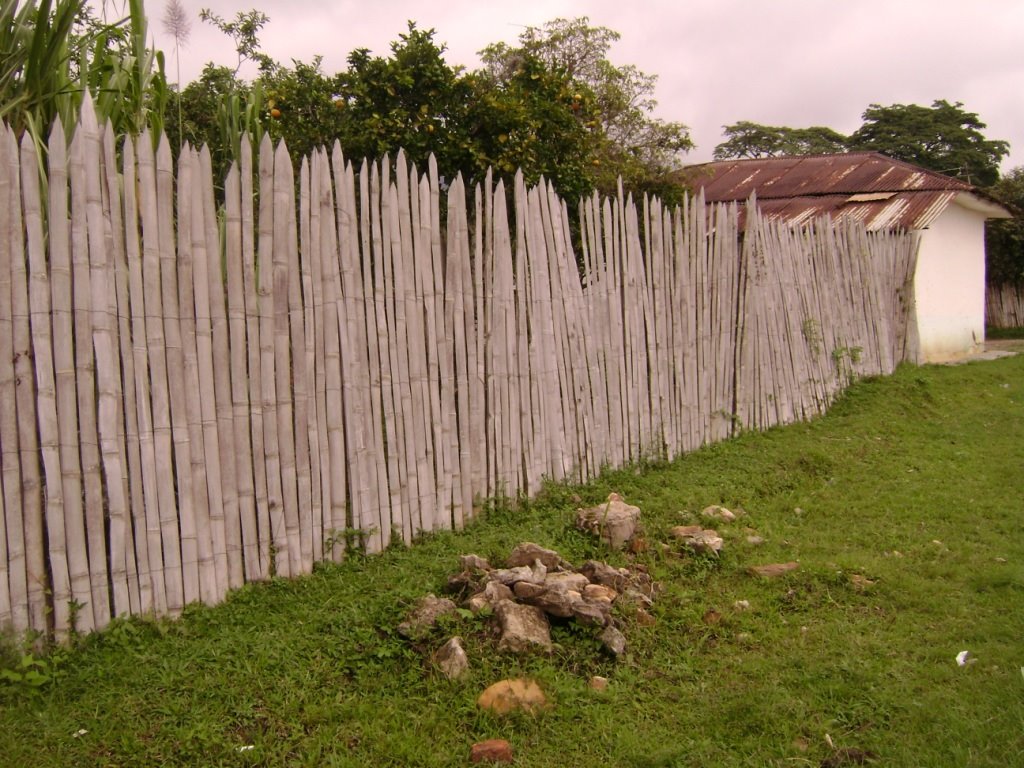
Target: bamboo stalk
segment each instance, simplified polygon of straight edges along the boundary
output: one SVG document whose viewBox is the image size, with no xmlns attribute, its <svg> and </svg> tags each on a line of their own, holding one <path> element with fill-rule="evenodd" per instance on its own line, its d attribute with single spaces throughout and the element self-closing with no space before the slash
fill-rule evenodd
<svg viewBox="0 0 1024 768">
<path fill-rule="evenodd" d="M 271 529 L 271 548 L 268 574 L 284 576 L 291 575 L 293 566 L 289 554 L 284 506 L 284 488 L 281 462 L 277 404 L 277 365 L 285 365 L 276 359 L 275 331 L 274 248 L 274 153 L 269 135 L 265 135 L 259 149 L 259 183 L 260 195 L 257 287 L 259 296 L 260 374 L 263 403 L 263 427 L 268 493 L 268 507 Z"/>
<path fill-rule="evenodd" d="M 71 630 L 70 603 L 72 597 L 65 526 L 63 493 L 58 434 L 56 392 L 50 324 L 50 291 L 44 242 L 42 205 L 37 172 L 38 160 L 33 139 L 27 133 L 21 141 L 21 154 L 23 207 L 29 265 L 29 305 L 32 346 L 31 360 L 35 371 L 39 443 L 46 487 L 45 502 L 45 520 L 56 637 L 63 638 Z"/>
<path fill-rule="evenodd" d="M 149 135 L 145 133 L 140 140 L 140 155 L 137 171 L 134 144 L 130 138 L 124 143 L 125 213 L 128 233 L 127 254 L 129 269 L 129 291 L 132 308 L 132 335 L 134 339 L 136 405 L 141 411 L 138 415 L 141 449 L 146 467 L 143 471 L 143 504 L 132 505 L 136 536 L 145 538 L 145 544 L 137 547 L 136 558 L 140 574 L 140 610 L 164 612 L 166 608 L 160 521 L 161 505 L 175 505 L 170 419 L 160 283 L 155 170 Z M 137 228 L 140 217 L 143 223 L 143 254 L 140 254 Z M 139 208 L 136 202 L 136 187 L 139 191 Z"/>
<path fill-rule="evenodd" d="M 264 439 L 265 417 L 263 411 L 261 343 L 261 301 L 257 277 L 256 251 L 254 237 L 255 228 L 252 153 L 248 135 L 243 135 L 241 143 L 240 180 L 242 271 L 245 309 L 247 342 L 248 421 L 252 443 L 252 460 L 257 523 L 256 558 L 253 562 L 254 578 L 265 579 L 270 575 L 270 548 L 273 540 L 268 492 L 268 472 Z M 247 558 L 247 574 L 249 565 Z"/>
<path fill-rule="evenodd" d="M 381 235 L 376 167 L 371 171 L 364 159 L 360 173 L 360 207 L 357 215 L 354 169 L 344 159 L 339 146 L 335 144 L 333 161 L 337 190 L 337 221 L 338 257 L 335 265 L 342 381 L 345 411 L 343 441 L 347 449 L 348 517 L 339 519 L 340 527 L 359 531 L 365 542 L 370 530 L 390 525 L 400 507 L 395 446 L 392 391 L 383 382 L 388 363 L 385 311 L 382 278 Z M 386 413 L 392 414 L 386 439 L 382 420 L 387 420 Z M 396 484 L 389 487 L 389 478 Z"/>
<path fill-rule="evenodd" d="M 390 309 L 387 286 L 393 286 L 393 282 L 384 278 L 390 272 L 390 235 L 387 227 L 383 226 L 385 209 L 382 205 L 382 181 L 376 163 L 368 171 L 365 161 L 361 173 L 362 226 L 364 247 L 368 231 L 372 253 L 374 302 L 376 336 L 383 418 L 388 461 L 387 468 L 389 505 L 386 514 L 380 509 L 380 516 L 371 521 L 370 511 L 359 506 L 353 514 L 354 526 L 369 537 L 370 547 L 374 546 L 373 528 L 386 518 L 389 527 L 404 517 L 407 507 L 404 460 L 399 445 L 399 422 L 392 365 L 394 313 Z"/>
<path fill-rule="evenodd" d="M 10 612 L 13 629 L 21 634 L 32 626 L 35 616 L 30 609 L 30 604 L 20 459 L 21 454 L 14 365 L 1 365 L 0 370 L 0 457 L 3 467 L 3 488 L 6 529 L 6 562 L 10 596 Z M 0 360 L 14 360 L 15 348 L 12 283 L 13 258 L 21 232 L 20 222 L 14 215 L 14 198 L 18 192 L 17 146 L 11 129 L 5 125 L 0 128 L 0 230 L 0 257 L 4 258 L 0 266 Z"/>
<path fill-rule="evenodd" d="M 113 269 L 114 291 L 108 291 L 111 318 L 116 317 L 115 343 L 118 349 L 121 377 L 118 383 L 118 398 L 122 405 L 117 410 L 118 448 L 122 470 L 122 493 L 126 501 L 126 512 L 124 526 L 124 545 L 128 600 L 121 613 L 137 615 L 141 607 L 139 571 L 136 553 L 136 536 L 133 523 L 135 508 L 144 504 L 142 485 L 142 456 L 134 386 L 135 372 L 131 338 L 128 275 L 126 251 L 127 234 L 122 216 L 121 179 L 117 164 L 117 151 L 112 127 L 107 121 L 102 138 L 101 193 L 105 240 Z"/>
<path fill-rule="evenodd" d="M 131 511 L 139 602 L 137 612 L 145 613 L 153 610 L 153 577 L 150 562 L 147 508 L 153 507 L 155 540 L 159 542 L 159 506 L 161 502 L 174 504 L 173 470 L 169 413 L 166 382 L 166 363 L 163 353 L 162 321 L 158 317 L 160 362 L 153 361 L 154 384 L 149 385 L 150 360 L 143 267 L 138 230 L 140 217 L 137 195 L 137 173 L 134 144 L 130 137 L 123 142 L 125 250 L 126 286 L 119 286 L 119 305 L 130 304 L 130 329 L 121 329 L 122 350 L 129 345 L 128 354 L 124 354 L 126 411 L 137 432 L 141 476 L 133 478 Z M 150 276 L 151 286 L 159 301 L 159 274 L 154 282 Z M 162 496 L 156 489 L 159 484 L 166 486 Z M 127 401 L 133 392 L 132 404 Z"/>
<path fill-rule="evenodd" d="M 347 484 L 348 476 L 347 469 L 341 355 L 341 342 L 339 244 L 334 215 L 335 207 L 340 206 L 344 181 L 344 163 L 339 144 L 333 150 L 333 168 L 338 180 L 338 198 L 333 194 L 329 167 L 324 159 L 320 166 L 319 194 L 321 237 L 321 273 L 323 281 L 323 362 L 325 397 L 325 434 L 327 442 L 327 473 L 330 490 L 329 505 L 325 503 L 324 515 L 325 555 L 336 562 L 344 553 L 344 542 L 339 533 L 349 526 L 346 517 L 348 491 Z M 353 222 L 346 220 L 346 226 L 353 227 Z M 343 217 L 339 210 L 337 222 Z"/>
<path fill-rule="evenodd" d="M 25 558 L 27 572 L 30 627 L 43 633 L 47 631 L 47 608 L 54 609 L 58 632 L 63 636 L 67 629 L 67 604 L 60 608 L 48 604 L 47 591 L 51 586 L 47 577 L 44 544 L 43 487 L 40 470 L 35 383 L 32 362 L 27 276 L 22 227 L 22 209 L 19 191 L 20 183 L 18 148 L 13 134 L 9 132 L 7 154 L 12 188 L 9 202 L 13 221 L 18 223 L 12 228 L 10 241 L 13 338 L 13 362 L 17 409 L 21 472 L 21 491 L 23 507 Z"/>
<path fill-rule="evenodd" d="M 306 327 L 307 331 L 307 379 L 313 390 L 313 409 L 315 416 L 310 422 L 310 465 L 313 487 L 313 525 L 311 533 L 314 560 L 319 561 L 325 556 L 326 537 L 324 523 L 325 513 L 330 515 L 331 493 L 326 408 L 325 339 L 323 251 L 330 246 L 323 236 L 334 232 L 330 223 L 325 227 L 321 222 L 322 214 L 333 215 L 332 207 L 323 205 L 323 171 L 328 162 L 324 149 L 317 149 L 312 156 L 309 171 L 307 198 L 308 213 L 303 214 L 302 221 L 309 224 L 303 229 L 306 245 L 302 247 L 303 261 L 308 264 L 303 283 Z"/>
<path fill-rule="evenodd" d="M 289 325 L 290 298 L 289 291 L 291 255 L 295 248 L 292 240 L 294 212 L 294 183 L 291 161 L 282 142 L 275 151 L 273 186 L 273 306 L 274 319 L 273 336 L 274 345 L 277 433 L 280 444 L 280 459 L 288 565 L 288 575 L 298 575 L 303 567 L 299 527 L 298 480 L 296 462 L 296 432 L 294 424 L 295 399 L 291 384 L 292 366 L 292 337 Z"/>
<path fill-rule="evenodd" d="M 197 412 L 202 444 L 204 486 L 209 506 L 209 531 L 217 582 L 216 602 L 222 600 L 230 586 L 230 569 L 227 550 L 227 505 L 224 492 L 224 469 L 220 447 L 219 412 L 215 379 L 209 267 L 206 226 L 202 200 L 206 183 L 198 155 L 194 149 L 186 147 L 179 159 L 179 166 L 188 165 L 191 192 L 179 209 L 179 221 L 188 219 L 191 253 L 189 281 L 184 287 L 183 318 L 187 310 L 194 313 L 187 319 L 194 324 L 194 343 L 198 408 Z M 192 349 L 186 349 L 187 358 Z"/>
<path fill-rule="evenodd" d="M 49 257 L 53 338 L 53 351 L 62 478 L 61 482 L 64 505 L 64 524 L 72 598 L 78 606 L 76 629 L 87 633 L 95 627 L 92 604 L 86 540 L 85 517 L 82 495 L 82 480 L 78 449 L 78 423 L 74 365 L 70 239 L 68 215 L 68 190 L 67 149 L 63 127 L 58 119 L 51 131 L 48 147 L 48 190 L 47 223 L 49 234 Z"/>
<path fill-rule="evenodd" d="M 256 492 L 250 423 L 250 407 L 248 393 L 249 372 L 247 366 L 246 290 L 243 277 L 243 220 L 239 166 L 233 162 L 225 182 L 225 245 L 228 329 L 230 338 L 230 391 L 231 425 L 233 437 L 235 479 L 238 490 L 237 498 L 244 580 L 253 581 L 263 578 L 259 554 L 260 546 L 256 514 Z"/>
<path fill-rule="evenodd" d="M 287 221 L 288 292 L 287 296 L 289 334 L 293 358 L 292 367 L 292 393 L 294 420 L 295 457 L 297 493 L 297 533 L 302 573 L 311 573 L 313 560 L 313 544 L 311 536 L 313 525 L 313 478 L 310 463 L 310 431 L 315 429 L 315 412 L 312 426 L 310 420 L 309 387 L 313 385 L 308 373 L 308 351 L 303 301 L 304 285 L 308 279 L 309 266 L 307 260 L 299 258 L 294 187 L 294 172 L 289 157 L 287 171 L 292 180 L 289 190 L 289 213 Z M 277 150 L 282 151 L 283 143 Z M 284 157 L 288 153 L 284 147 Z"/>
<path fill-rule="evenodd" d="M 179 155 L 179 181 L 177 193 L 178 231 L 176 318 L 180 326 L 180 344 L 182 360 L 183 391 L 194 393 L 183 400 L 188 432 L 192 497 L 200 577 L 200 594 L 203 601 L 212 605 L 220 600 L 226 588 L 225 564 L 216 545 L 221 536 L 215 533 L 217 511 L 212 505 L 208 462 L 217 462 L 217 454 L 207 443 L 210 431 L 204 424 L 203 402 L 200 371 L 200 344 L 195 291 L 195 247 L 198 236 L 193 232 L 194 224 L 191 208 L 193 198 L 199 194 L 191 148 L 186 144 Z M 165 542 L 174 538 L 173 521 L 162 521 Z M 168 345 L 170 350 L 171 336 L 168 330 Z M 163 247 L 160 255 L 163 263 Z"/>
<path fill-rule="evenodd" d="M 198 161 L 199 194 L 194 197 L 193 211 L 200 211 L 197 220 L 202 220 L 202 230 L 193 232 L 194 237 L 201 233 L 202 247 L 195 250 L 198 257 L 205 257 L 205 268 L 201 274 L 198 258 L 196 262 L 197 308 L 204 288 L 208 307 L 210 331 L 212 370 L 214 421 L 218 452 L 219 494 L 223 510 L 224 542 L 226 561 L 226 582 L 228 590 L 240 587 L 244 581 L 244 565 L 236 463 L 238 456 L 236 451 L 231 382 L 231 362 L 224 273 L 213 188 L 212 163 L 208 147 L 204 146 L 194 159 Z M 205 278 L 205 285 L 198 285 Z"/>
<path fill-rule="evenodd" d="M 70 166 L 72 214 L 71 225 L 73 306 L 75 314 L 75 356 L 79 425 L 79 439 L 84 485 L 84 495 L 92 609 L 95 624 L 102 626 L 110 616 L 109 603 L 103 485 L 101 474 L 96 392 L 96 366 L 94 360 L 94 302 L 91 282 L 88 235 L 85 145 L 84 131 L 76 130 L 70 149 Z"/>
</svg>

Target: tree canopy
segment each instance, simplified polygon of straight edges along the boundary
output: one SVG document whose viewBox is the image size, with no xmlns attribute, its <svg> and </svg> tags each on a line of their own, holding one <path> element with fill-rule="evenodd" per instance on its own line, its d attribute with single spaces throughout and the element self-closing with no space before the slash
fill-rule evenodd
<svg viewBox="0 0 1024 768">
<path fill-rule="evenodd" d="M 999 178 L 999 164 L 1009 151 L 1008 142 L 987 139 L 982 132 L 986 127 L 977 114 L 966 111 L 963 104 L 937 100 L 930 107 L 896 104 L 888 106 L 870 105 L 862 115 L 863 124 L 848 137 L 827 127 L 794 128 L 770 126 L 744 121 L 724 126 L 726 141 L 716 146 L 714 154 L 715 159 L 747 158 L 861 151 L 875 151 L 937 172 L 956 177 L 980 187 L 990 186 Z"/>
<path fill-rule="evenodd" d="M 895 104 L 887 107 L 871 104 L 864 113 L 862 126 L 849 137 L 850 149 L 876 151 L 942 173 L 960 178 L 972 184 L 983 187 L 994 184 L 999 176 L 999 164 L 1009 151 L 1009 144 L 1005 141 L 987 139 L 981 131 L 987 127 L 975 113 L 967 112 L 961 102 L 951 103 L 939 99 L 929 106 Z"/>
<path fill-rule="evenodd" d="M 645 73 L 632 65 L 616 66 L 607 58 L 611 45 L 620 38 L 619 33 L 605 27 L 592 27 L 587 17 L 572 19 L 558 18 L 539 27 L 529 27 L 520 35 L 518 47 L 500 43 L 487 46 L 480 53 L 488 75 L 500 87 L 509 82 L 520 69 L 524 60 L 532 59 L 554 76 L 563 76 L 573 92 L 573 107 L 589 130 L 589 153 L 594 170 L 594 184 L 603 192 L 613 192 L 619 177 L 632 189 L 657 192 L 670 198 L 678 193 L 668 174 L 679 167 L 682 154 L 693 148 L 688 128 L 680 122 L 667 122 L 652 116 L 658 104 L 653 95 L 658 76 Z"/>
<path fill-rule="evenodd" d="M 457 172 L 478 179 L 490 168 L 500 175 L 510 175 L 520 168 L 529 184 L 547 177 L 566 198 L 574 199 L 596 190 L 614 192 L 619 176 L 629 190 L 658 192 L 670 200 L 681 193 L 667 174 L 679 166 L 679 156 L 693 146 L 686 126 L 653 118 L 655 77 L 628 66 L 614 66 L 606 56 L 618 32 L 589 25 L 587 19 L 559 20 L 525 30 L 517 46 L 493 44 L 482 51 L 484 67 L 473 72 L 448 64 L 434 29 L 420 29 L 412 21 L 384 56 L 359 48 L 348 56 L 346 69 L 333 75 L 323 72 L 321 59 L 284 65 L 263 54 L 258 36 L 268 17 L 253 10 L 228 21 L 205 10 L 201 17 L 233 39 L 240 64 L 248 59 L 259 64 L 259 75 L 249 84 L 237 78 L 238 69 L 208 64 L 201 77 L 175 97 L 182 113 L 168 110 L 172 136 L 221 151 L 227 163 L 240 126 L 269 132 L 274 139 L 283 138 L 296 159 L 338 139 L 349 158 L 376 157 L 404 148 L 411 161 L 422 164 L 434 153 L 442 176 L 452 179 Z"/>
<path fill-rule="evenodd" d="M 830 128 L 817 126 L 800 129 L 761 125 L 746 120 L 722 127 L 728 140 L 716 146 L 714 156 L 716 160 L 735 158 L 756 158 L 776 156 L 839 153 L 847 150 L 848 137 Z"/>
</svg>

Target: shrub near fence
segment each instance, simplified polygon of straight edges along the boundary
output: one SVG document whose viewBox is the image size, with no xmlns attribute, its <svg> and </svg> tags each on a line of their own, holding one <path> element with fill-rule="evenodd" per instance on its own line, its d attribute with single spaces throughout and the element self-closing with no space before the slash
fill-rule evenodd
<svg viewBox="0 0 1024 768">
<path fill-rule="evenodd" d="M 566 205 L 546 183 L 528 190 L 518 175 L 510 191 L 489 177 L 470 191 L 460 177 L 443 190 L 433 163 L 422 175 L 402 157 L 354 166 L 336 147 L 303 160 L 297 186 L 286 149 L 263 141 L 254 166 L 248 147 L 225 181 L 223 209 L 216 204 L 209 154 L 185 147 L 174 169 L 166 137 L 125 139 L 120 153 L 87 104 L 70 146 L 55 125 L 44 162 L 6 127 L 0 140 L 0 360 L 0 431 L 0 625 L 64 636 L 72 627 L 89 632 L 124 614 L 176 614 L 190 601 L 216 602 L 245 581 L 305 573 L 321 558 L 340 559 L 351 545 L 379 551 L 395 536 L 464 525 L 482 497 L 535 493 L 544 478 L 581 480 L 643 457 L 672 457 L 748 428 L 759 429 L 821 413 L 854 375 L 890 372 L 902 358 L 906 327 L 904 295 L 917 251 L 912 238 L 821 221 L 798 231 L 751 216 L 741 238 L 735 207 L 706 208 L 699 196 L 672 210 L 653 200 L 587 198 L 580 206 L 583 253 L 574 253 Z"/>
</svg>

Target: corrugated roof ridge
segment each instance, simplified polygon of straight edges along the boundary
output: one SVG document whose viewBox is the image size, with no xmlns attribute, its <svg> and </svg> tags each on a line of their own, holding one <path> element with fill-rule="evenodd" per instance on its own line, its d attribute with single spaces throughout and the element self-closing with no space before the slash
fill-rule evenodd
<svg viewBox="0 0 1024 768">
<path fill-rule="evenodd" d="M 918 191 L 933 191 L 944 190 L 975 191 L 974 186 L 954 177 L 927 169 L 909 162 L 891 157 L 875 150 L 860 150 L 840 153 L 824 153 L 804 155 L 785 155 L 757 158 L 732 158 L 687 166 L 687 168 L 697 168 L 715 165 L 724 165 L 757 163 L 761 164 L 795 160 L 797 165 L 809 160 L 832 158 L 873 158 L 902 167 L 914 173 L 921 173 L 927 178 L 934 179 L 937 186 L 929 185 L 914 187 Z M 895 187 L 891 190 L 883 188 L 875 191 L 905 191 L 904 189 Z"/>
</svg>

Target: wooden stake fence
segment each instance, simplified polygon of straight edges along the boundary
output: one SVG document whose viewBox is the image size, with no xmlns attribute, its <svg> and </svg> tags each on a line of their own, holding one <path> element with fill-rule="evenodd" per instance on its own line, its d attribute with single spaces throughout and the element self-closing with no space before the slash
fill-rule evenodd
<svg viewBox="0 0 1024 768">
<path fill-rule="evenodd" d="M 1019 328 L 1024 327 L 1024 284 L 1006 283 L 999 285 L 986 285 L 986 325 L 997 328 Z"/>
<path fill-rule="evenodd" d="M 354 167 L 337 146 L 303 160 L 297 182 L 287 151 L 266 139 L 254 153 L 246 140 L 216 204 L 209 153 L 185 145 L 174 164 L 166 137 L 125 139 L 119 151 L 87 103 L 69 145 L 59 123 L 50 137 L 43 179 L 35 146 L 3 126 L 0 141 L 0 489 L 0 626 L 65 636 L 73 626 L 88 632 L 127 614 L 177 614 L 191 601 L 215 603 L 246 581 L 308 573 L 319 559 L 342 559 L 350 546 L 379 551 L 394 539 L 466 524 L 483 498 L 536 493 L 544 479 L 585 481 L 604 469 L 651 457 L 671 458 L 744 429 L 759 429 L 820 414 L 855 376 L 890 372 L 905 356 L 907 287 L 917 252 L 913 238 L 820 221 L 799 230 L 761 221 L 752 205 L 741 233 L 736 206 L 706 207 L 700 195 L 671 210 L 655 199 L 588 198 L 579 205 L 580 241 L 574 244 L 567 206 L 546 182 L 529 189 L 518 173 L 508 188 L 488 176 L 472 188 L 460 176 L 442 188 L 433 159 L 421 173 L 403 154 Z"/>
</svg>

